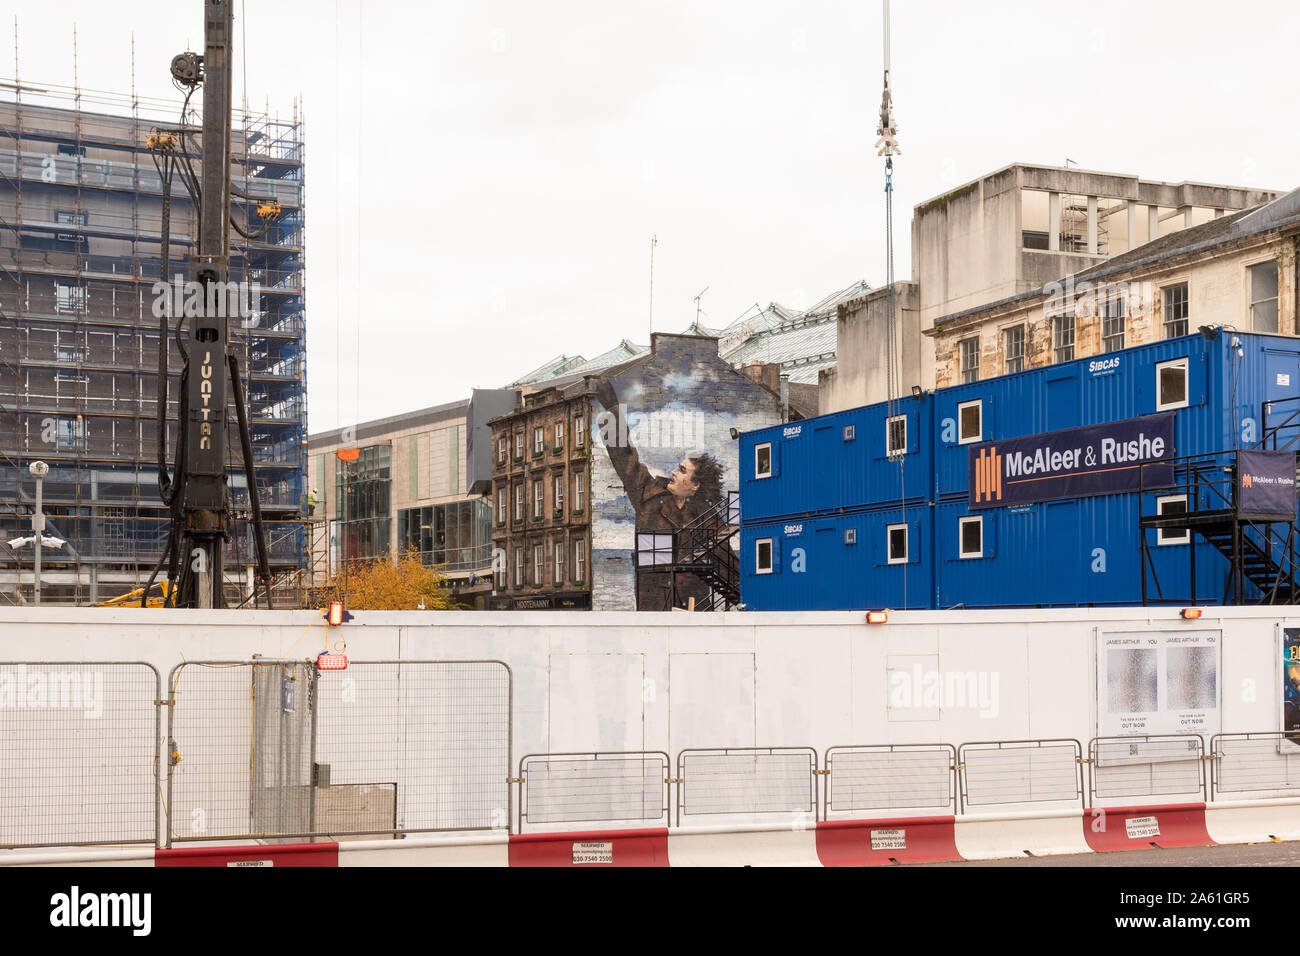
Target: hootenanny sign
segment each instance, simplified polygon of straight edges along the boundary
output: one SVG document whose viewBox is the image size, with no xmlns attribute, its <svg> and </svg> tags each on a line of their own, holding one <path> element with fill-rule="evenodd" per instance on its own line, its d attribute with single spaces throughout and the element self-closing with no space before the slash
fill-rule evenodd
<svg viewBox="0 0 1300 956">
<path fill-rule="evenodd" d="M 1158 464 L 1174 457 L 1173 431 L 1174 414 L 1164 413 L 1132 419 L 971 445 L 969 449 L 969 503 L 971 508 L 987 508 L 1057 499 L 1129 492 L 1139 489 L 1139 479 L 1144 488 L 1168 487 L 1173 484 L 1173 466 Z"/>
</svg>

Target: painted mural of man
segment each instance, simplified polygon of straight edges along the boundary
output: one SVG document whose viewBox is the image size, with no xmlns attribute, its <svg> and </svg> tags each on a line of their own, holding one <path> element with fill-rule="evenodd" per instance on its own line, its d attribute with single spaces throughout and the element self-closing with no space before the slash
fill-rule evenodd
<svg viewBox="0 0 1300 956">
<path fill-rule="evenodd" d="M 602 379 L 596 387 L 596 396 L 611 417 L 604 420 L 604 433 L 614 437 L 606 443 L 607 452 L 635 511 L 635 530 L 639 533 L 666 533 L 685 527 L 718 506 L 723 498 L 722 485 L 725 469 L 712 453 L 702 452 L 685 456 L 668 477 L 652 475 L 627 436 L 626 425 L 620 419 L 622 412 L 612 383 Z M 637 574 L 637 609 L 642 610 L 667 610 L 672 607 L 675 576 L 676 606 L 686 607 L 693 596 L 698 604 L 709 594 L 709 586 L 697 576 L 689 573 L 670 574 L 643 571 Z"/>
</svg>

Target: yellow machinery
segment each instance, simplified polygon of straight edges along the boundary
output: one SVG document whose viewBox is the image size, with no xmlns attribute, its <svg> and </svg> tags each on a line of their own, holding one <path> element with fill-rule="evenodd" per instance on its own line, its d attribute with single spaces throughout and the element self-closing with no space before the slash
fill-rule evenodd
<svg viewBox="0 0 1300 956">
<path fill-rule="evenodd" d="M 98 602 L 95 607 L 110 607 L 139 606 L 141 596 L 145 589 L 137 588 L 123 595 L 104 601 Z M 170 594 L 170 582 L 165 580 L 154 586 L 161 591 L 161 596 L 150 597 L 147 602 L 146 607 L 163 607 Z"/>
</svg>

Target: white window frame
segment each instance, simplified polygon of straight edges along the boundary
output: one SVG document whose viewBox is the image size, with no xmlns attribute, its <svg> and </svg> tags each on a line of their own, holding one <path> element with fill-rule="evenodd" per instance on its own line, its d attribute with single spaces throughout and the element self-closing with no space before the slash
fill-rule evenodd
<svg viewBox="0 0 1300 956">
<path fill-rule="evenodd" d="M 544 481 L 541 479 L 534 479 L 533 495 L 534 501 L 533 515 L 534 519 L 540 519 L 544 517 L 545 494 L 544 493 Z"/>
<path fill-rule="evenodd" d="M 555 424 L 555 449 L 562 449 L 564 444 L 565 422 L 563 421 L 557 421 Z"/>
<path fill-rule="evenodd" d="M 1170 282 L 1160 287 L 1161 305 L 1162 310 L 1161 319 L 1161 338 L 1166 339 L 1188 334 L 1192 331 L 1191 320 L 1191 314 L 1190 279 L 1182 279 L 1182 280 Z M 1170 334 L 1169 328 L 1172 323 L 1168 315 L 1168 292 L 1180 286 L 1186 287 L 1186 298 L 1187 314 L 1183 319 L 1172 320 L 1181 323 L 1186 323 L 1187 328 L 1177 336 Z"/>
<path fill-rule="evenodd" d="M 504 524 L 508 518 L 508 486 L 503 485 L 498 488 L 498 494 L 497 498 L 498 510 L 497 521 Z"/>
<path fill-rule="evenodd" d="M 523 432 L 521 430 L 514 433 L 514 458 L 522 458 L 523 454 Z"/>
<path fill-rule="evenodd" d="M 515 484 L 515 492 L 514 496 L 515 500 L 514 516 L 513 521 L 524 521 L 524 486 L 522 481 Z"/>
<path fill-rule="evenodd" d="M 1190 528 L 1186 528 L 1181 531 L 1170 531 L 1164 528 L 1157 528 L 1157 546 L 1165 546 L 1190 544 L 1191 537 Z M 1189 500 L 1186 494 L 1160 496 L 1156 498 L 1157 515 L 1164 514 L 1164 505 L 1169 502 L 1177 501 L 1184 505 L 1184 513 L 1189 509 Z"/>
<path fill-rule="evenodd" d="M 575 447 L 585 447 L 585 442 L 586 434 L 584 426 L 584 416 L 580 414 L 575 417 L 575 426 L 574 431 Z"/>
<path fill-rule="evenodd" d="M 891 457 L 908 454 L 907 418 L 906 414 L 887 417 L 885 422 L 886 434 L 886 457 Z M 901 448 L 895 448 L 891 446 L 891 426 L 900 420 L 903 424 L 903 443 Z"/>
<path fill-rule="evenodd" d="M 959 555 L 960 559 L 978 559 L 984 557 L 983 515 L 978 515 L 960 517 L 958 537 Z M 968 552 L 965 547 L 964 530 L 967 524 L 977 523 L 980 530 L 980 548 L 978 552 Z"/>
<path fill-rule="evenodd" d="M 533 586 L 542 586 L 544 583 L 544 545 L 536 543 L 533 547 L 533 558 L 534 562 L 533 575 Z"/>
<path fill-rule="evenodd" d="M 958 366 L 960 383 L 965 384 L 980 381 L 980 360 L 981 345 L 980 338 L 977 334 L 972 336 L 968 336 L 958 341 Z M 968 355 L 974 358 L 973 364 L 967 366 L 966 361 Z M 967 346 L 973 342 L 975 347 L 967 349 Z"/>
<path fill-rule="evenodd" d="M 774 539 L 770 537 L 755 539 L 755 574 L 760 575 L 769 574 L 773 573 L 774 562 L 773 559 L 773 553 Z M 760 557 L 762 552 L 761 546 L 764 544 L 768 545 L 768 563 L 766 569 L 762 566 Z"/>
<path fill-rule="evenodd" d="M 523 587 L 524 568 L 524 551 L 522 547 L 515 548 L 515 574 L 514 587 L 519 588 Z"/>
<path fill-rule="evenodd" d="M 891 565 L 908 563 L 910 555 L 910 535 L 906 523 L 887 524 L 886 531 L 886 551 L 887 563 Z M 900 529 L 903 531 L 904 555 L 900 558 L 896 558 L 892 553 L 892 540 L 893 532 Z"/>
<path fill-rule="evenodd" d="M 764 479 L 772 477 L 772 465 L 771 442 L 755 444 L 754 449 L 754 465 L 755 479 Z M 767 470 L 762 472 L 759 469 L 759 453 L 766 448 L 768 455 Z"/>
<path fill-rule="evenodd" d="M 586 542 L 584 538 L 577 538 L 574 543 L 575 551 L 575 583 L 581 584 L 585 584 L 586 548 Z"/>
<path fill-rule="evenodd" d="M 1026 324 L 1021 322 L 1000 328 L 1002 345 L 1004 374 L 1014 374 L 1024 371 L 1026 367 Z M 1019 339 L 1020 351 L 1019 355 L 1014 360 L 1019 362 L 1019 368 L 1012 370 L 1009 366 L 1012 360 L 1008 353 L 1008 334 L 1019 330 L 1020 335 Z"/>
<path fill-rule="evenodd" d="M 1100 301 L 1100 313 L 1102 353 L 1123 350 L 1127 345 L 1127 332 L 1128 304 L 1126 295 L 1121 292 L 1115 292 Z M 1106 335 L 1107 322 L 1119 321 L 1119 333 Z M 1119 344 L 1113 347 L 1107 339 L 1119 339 Z M 1112 314 L 1116 309 L 1118 305 L 1118 314 Z"/>
<path fill-rule="evenodd" d="M 1275 258 L 1270 258 L 1247 264 L 1245 268 L 1245 285 L 1247 304 L 1247 310 L 1251 331 L 1259 331 L 1259 334 L 1279 334 L 1281 326 L 1280 303 L 1281 279 L 1281 270 L 1279 261 Z M 1272 265 L 1275 272 L 1278 292 L 1272 297 L 1258 300 L 1254 299 L 1254 286 L 1253 277 L 1255 269 Z M 1279 328 L 1275 331 L 1256 330 L 1255 314 L 1256 306 L 1268 302 L 1274 302 L 1275 322 Z"/>
<path fill-rule="evenodd" d="M 561 539 L 554 543 L 554 554 L 553 581 L 556 586 L 560 586 L 564 584 L 565 559 L 565 553 L 567 549 L 567 544 Z"/>
<path fill-rule="evenodd" d="M 508 439 L 503 436 L 498 442 L 498 456 L 497 458 L 498 464 L 504 464 L 507 456 L 507 451 Z"/>
<path fill-rule="evenodd" d="M 584 482 L 585 472 L 575 472 L 574 477 L 574 494 L 573 499 L 574 505 L 573 510 L 581 513 L 584 509 Z"/>
<path fill-rule="evenodd" d="M 545 432 L 544 427 L 534 427 L 534 454 L 542 454 L 545 450 Z"/>
<path fill-rule="evenodd" d="M 1052 363 L 1062 363 L 1075 360 L 1078 356 L 1078 327 L 1077 314 L 1073 312 L 1065 312 L 1052 316 L 1050 320 L 1050 327 L 1052 346 Z M 1068 321 L 1069 341 L 1068 345 L 1061 344 L 1063 339 L 1063 330 Z M 1060 354 L 1067 351 L 1070 355 L 1066 356 Z"/>
<path fill-rule="evenodd" d="M 1155 385 L 1156 411 L 1162 411 L 1189 407 L 1190 391 L 1190 365 L 1188 357 L 1179 358 L 1157 363 L 1155 367 Z M 1182 401 L 1171 403 L 1161 403 L 1161 370 L 1171 367 L 1181 367 L 1183 371 L 1184 393 Z"/>
<path fill-rule="evenodd" d="M 565 496 L 564 491 L 565 480 L 563 475 L 555 475 L 553 482 L 554 510 L 562 511 L 564 507 Z"/>
<path fill-rule="evenodd" d="M 958 444 L 968 444 L 983 441 L 983 431 L 982 398 L 958 403 L 957 412 Z M 978 408 L 979 412 L 979 431 L 974 437 L 963 437 L 962 432 L 962 410 L 971 406 Z"/>
</svg>

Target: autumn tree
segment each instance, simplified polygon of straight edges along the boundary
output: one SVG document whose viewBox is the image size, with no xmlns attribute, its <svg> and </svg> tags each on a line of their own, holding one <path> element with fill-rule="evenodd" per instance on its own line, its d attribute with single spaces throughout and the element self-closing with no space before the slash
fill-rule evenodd
<svg viewBox="0 0 1300 956">
<path fill-rule="evenodd" d="M 374 560 L 348 562 L 345 599 L 345 576 L 342 569 L 332 577 L 322 590 L 322 600 L 343 600 L 349 610 L 417 610 L 422 606 L 427 610 L 447 610 L 454 606 L 446 587 L 446 580 L 436 568 L 423 565 L 416 551 L 408 551 L 395 560 L 383 557 Z"/>
</svg>

